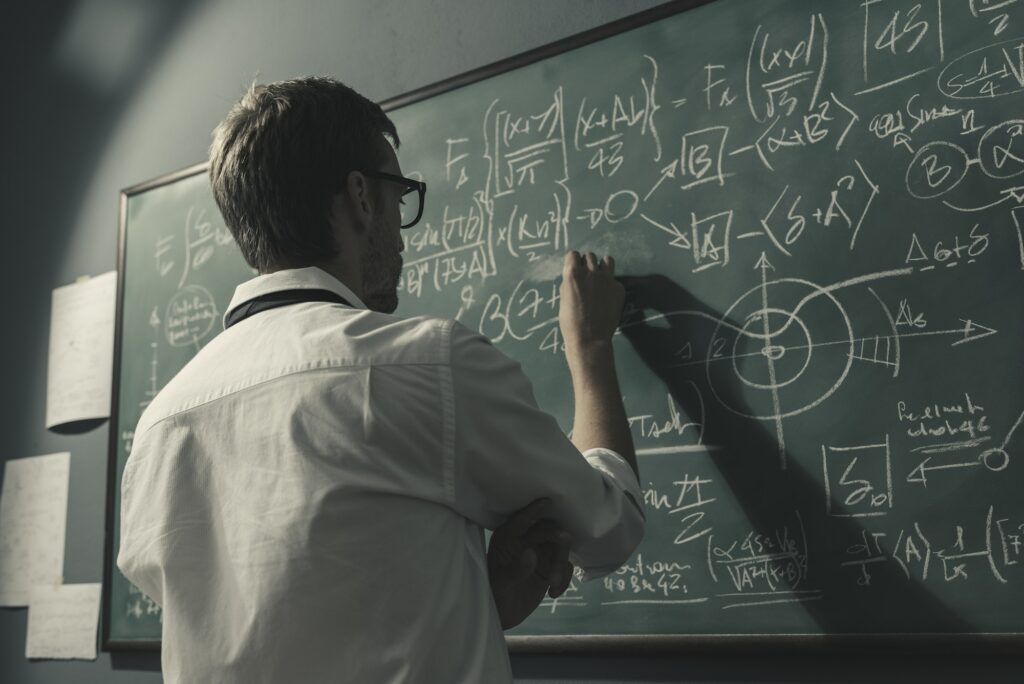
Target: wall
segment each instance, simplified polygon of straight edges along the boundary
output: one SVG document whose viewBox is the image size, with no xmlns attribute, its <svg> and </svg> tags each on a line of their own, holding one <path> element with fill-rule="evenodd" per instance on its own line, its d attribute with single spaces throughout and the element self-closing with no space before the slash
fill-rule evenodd
<svg viewBox="0 0 1024 684">
<path fill-rule="evenodd" d="M 73 452 L 64 581 L 69 583 L 101 581 L 107 442 L 106 426 L 72 438 L 46 432 L 44 422 L 50 290 L 83 274 L 98 274 L 115 268 L 118 190 L 204 159 L 211 130 L 254 77 L 261 82 L 314 73 L 340 78 L 374 100 L 384 99 L 659 4 L 658 0 L 395 0 L 199 2 L 192 0 L 49 0 L 7 7 L 0 23 L 0 48 L 5 80 L 0 108 L 3 153 L 0 157 L 0 223 L 7 247 L 2 256 L 4 330 L 17 332 L 0 335 L 0 358 L 5 359 L 0 418 L 0 458 L 6 459 L 68 450 Z M 513 663 L 518 681 L 541 682 L 570 681 L 898 681 L 918 675 L 953 682 L 983 672 L 983 681 L 1009 680 L 1020 660 L 886 657 L 813 657 L 764 654 L 741 658 L 697 654 L 681 657 L 514 656 Z M 0 610 L 0 682 L 157 682 L 160 662 L 154 654 L 101 654 L 96 663 L 29 663 L 23 658 L 26 610 Z"/>
</svg>

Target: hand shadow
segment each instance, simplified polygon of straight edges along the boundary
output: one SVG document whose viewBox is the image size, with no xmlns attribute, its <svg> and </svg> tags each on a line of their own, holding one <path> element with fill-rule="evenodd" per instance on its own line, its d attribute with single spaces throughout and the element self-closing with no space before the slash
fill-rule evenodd
<svg viewBox="0 0 1024 684">
<path fill-rule="evenodd" d="M 855 568 L 841 568 L 843 549 L 863 541 L 866 534 L 856 518 L 826 516 L 824 490 L 799 461 L 781 452 L 774 423 L 750 418 L 740 414 L 757 415 L 743 395 L 743 385 L 729 362 L 707 360 L 707 351 L 700 348 L 703 340 L 710 346 L 716 329 L 741 330 L 744 323 L 728 320 L 664 275 L 617 277 L 626 288 L 627 297 L 620 329 L 646 367 L 662 381 L 676 403 L 693 421 L 702 423 L 701 444 L 716 446 L 711 460 L 727 483 L 754 531 L 774 538 L 774 531 L 787 525 L 792 532 L 795 508 L 806 530 L 810 549 L 800 549 L 805 577 L 799 589 L 821 589 L 822 600 L 808 600 L 801 603 L 825 634 L 851 633 L 850 620 L 842 618 L 851 611 L 870 609 L 857 593 L 872 601 L 875 587 L 884 582 L 889 591 L 883 612 L 870 617 L 871 632 L 884 632 L 890 615 L 913 615 L 912 624 L 927 626 L 916 631 L 932 633 L 969 633 L 969 625 L 937 599 L 918 580 L 908 579 L 891 563 L 869 566 L 877 581 L 875 585 L 861 588 L 853 580 Z M 687 341 L 692 345 L 691 359 L 682 361 L 677 354 Z M 830 546 L 828 555 L 823 553 L 823 545 Z M 898 627 L 893 632 L 909 631 Z"/>
</svg>

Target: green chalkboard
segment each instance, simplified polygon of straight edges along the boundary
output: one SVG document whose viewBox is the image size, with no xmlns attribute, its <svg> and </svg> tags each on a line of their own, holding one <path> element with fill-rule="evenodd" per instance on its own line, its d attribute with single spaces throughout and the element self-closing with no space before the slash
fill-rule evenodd
<svg viewBox="0 0 1024 684">
<path fill-rule="evenodd" d="M 510 634 L 514 646 L 549 649 L 633 644 L 798 643 L 935 640 L 1014 645 L 1024 631 L 1024 428 L 1024 306 L 1024 119 L 1024 8 L 1011 3 L 880 0 L 826 3 L 803 0 L 722 0 L 671 4 L 385 103 L 400 131 L 403 172 L 428 182 L 425 218 L 406 235 L 399 313 L 449 316 L 482 333 L 523 364 L 541 406 L 571 430 L 572 397 L 557 324 L 559 265 L 567 248 L 614 254 L 628 291 L 627 309 L 614 343 L 624 398 L 638 452 L 648 525 L 646 540 L 625 567 L 601 581 L 574 584 Z M 117 551 L 117 483 L 144 403 L 220 328 L 219 318 L 236 284 L 250 276 L 218 217 L 201 166 L 124 191 L 104 642 L 113 648 L 155 643 L 160 613 L 110 568 Z"/>
</svg>

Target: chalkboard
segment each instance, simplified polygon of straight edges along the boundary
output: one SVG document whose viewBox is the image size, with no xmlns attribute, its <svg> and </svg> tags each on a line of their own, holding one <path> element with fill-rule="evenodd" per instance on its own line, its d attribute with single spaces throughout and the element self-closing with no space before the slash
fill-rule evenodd
<svg viewBox="0 0 1024 684">
<path fill-rule="evenodd" d="M 648 525 L 644 543 L 626 566 L 601 581 L 574 584 L 510 633 L 515 647 L 549 649 L 667 644 L 934 642 L 1017 644 L 1024 629 L 1024 465 L 1023 308 L 1024 262 L 1024 133 L 1024 11 L 1018 3 L 880 0 L 845 2 L 719 0 L 670 4 L 384 103 L 400 132 L 403 171 L 428 183 L 425 218 L 407 234 L 399 313 L 455 317 L 522 363 L 541 405 L 571 430 L 572 396 L 557 323 L 559 266 L 567 248 L 614 254 L 629 294 L 614 345 L 624 399 L 638 452 Z M 119 313 L 111 456 L 104 643 L 111 648 L 150 645 L 159 637 L 159 611 L 116 573 L 118 482 L 144 404 L 221 327 L 219 320 L 236 284 L 250 276 L 219 218 L 201 165 L 122 193 Z"/>
</svg>

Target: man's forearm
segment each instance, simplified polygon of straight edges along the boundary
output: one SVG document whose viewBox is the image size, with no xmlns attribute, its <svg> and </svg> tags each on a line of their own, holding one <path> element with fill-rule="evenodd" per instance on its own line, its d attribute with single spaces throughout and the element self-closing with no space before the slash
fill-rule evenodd
<svg viewBox="0 0 1024 684">
<path fill-rule="evenodd" d="M 572 442 L 581 451 L 593 448 L 607 448 L 619 453 L 639 476 L 634 446 L 620 392 L 614 361 L 612 345 L 610 341 L 606 343 L 593 344 L 581 349 L 567 350 L 567 357 L 572 377 L 575 400 L 575 411 Z"/>
</svg>

